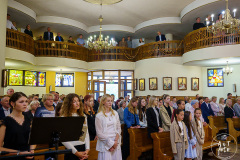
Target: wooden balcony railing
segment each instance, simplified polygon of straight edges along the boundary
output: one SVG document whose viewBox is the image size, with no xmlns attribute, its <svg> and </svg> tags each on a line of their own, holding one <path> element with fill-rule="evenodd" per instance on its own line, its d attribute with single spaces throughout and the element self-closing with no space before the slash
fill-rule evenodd
<svg viewBox="0 0 240 160">
<path fill-rule="evenodd" d="M 207 28 L 202 28 L 191 32 L 185 36 L 184 41 L 184 53 L 194 50 L 203 48 L 215 46 L 219 46 L 233 44 L 240 44 L 240 32 L 238 32 L 231 34 L 226 34 L 223 32 L 219 34 L 215 35 L 207 31 Z"/>
<path fill-rule="evenodd" d="M 7 29 L 6 36 L 6 46 L 10 47 L 11 48 L 17 49 L 28 52 L 32 54 L 34 54 L 34 41 L 32 37 L 24 33 L 19 32 L 14 30 Z"/>
<path fill-rule="evenodd" d="M 134 49 L 130 48 L 122 47 L 118 47 L 116 46 L 111 49 L 107 50 L 97 51 L 93 49 L 94 50 L 89 50 L 88 59 L 89 62 L 98 61 L 113 61 L 111 60 L 120 61 L 133 61 L 135 60 L 135 56 Z"/>
<path fill-rule="evenodd" d="M 35 56 L 40 57 L 62 57 L 76 59 L 86 61 L 88 61 L 88 49 L 84 47 L 74 44 L 66 42 L 48 41 L 41 41 L 37 40 L 39 41 L 35 41 Z"/>
<path fill-rule="evenodd" d="M 112 49 L 99 51 L 93 50 L 74 44 L 65 42 L 47 41 L 34 41 L 30 36 L 23 33 L 12 30 L 7 29 L 7 39 L 6 46 L 28 52 L 36 56 L 51 57 L 62 57 L 75 59 L 82 60 L 87 62 L 100 61 L 136 61 L 149 58 L 162 57 L 170 57 L 181 56 L 185 53 L 194 50 L 214 46 L 233 44 L 240 44 L 240 33 L 238 32 L 231 34 L 226 34 L 222 33 L 218 35 L 214 35 L 208 32 L 206 28 L 202 28 L 192 32 L 185 36 L 184 40 L 180 41 L 180 40 L 173 41 L 155 42 L 146 44 L 138 47 L 134 49 L 130 48 L 122 47 L 113 47 Z"/>
<path fill-rule="evenodd" d="M 177 41 L 166 41 L 149 43 L 138 47 L 135 49 L 136 59 L 135 59 L 136 61 L 149 58 L 164 57 L 169 57 L 182 56 L 183 52 L 183 41 L 179 41 L 175 40 Z"/>
</svg>

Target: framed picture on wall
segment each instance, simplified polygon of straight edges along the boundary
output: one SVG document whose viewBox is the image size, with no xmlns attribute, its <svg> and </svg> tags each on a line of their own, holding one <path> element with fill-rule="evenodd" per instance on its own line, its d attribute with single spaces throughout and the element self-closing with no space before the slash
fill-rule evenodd
<svg viewBox="0 0 240 160">
<path fill-rule="evenodd" d="M 8 80 L 7 76 L 8 78 L 8 74 L 7 70 L 3 69 L 5 70 L 2 70 L 2 87 L 7 87 L 7 82 Z"/>
<path fill-rule="evenodd" d="M 178 90 L 187 90 L 187 77 L 178 77 Z"/>
<path fill-rule="evenodd" d="M 163 77 L 163 90 L 172 90 L 172 77 Z"/>
<path fill-rule="evenodd" d="M 137 79 L 134 79 L 134 90 L 137 90 Z"/>
<path fill-rule="evenodd" d="M 139 79 L 139 91 L 145 91 L 145 79 L 143 78 L 141 79 Z"/>
<path fill-rule="evenodd" d="M 199 89 L 199 78 L 191 78 L 191 90 L 196 91 L 200 90 Z"/>
<path fill-rule="evenodd" d="M 149 78 L 149 90 L 157 90 L 158 88 L 157 77 L 151 77 L 153 78 Z"/>
<path fill-rule="evenodd" d="M 207 74 L 208 80 L 207 78 L 208 87 L 224 87 L 224 82 L 223 69 L 221 68 L 214 68 L 213 69 L 209 69 L 207 70 Z"/>
</svg>

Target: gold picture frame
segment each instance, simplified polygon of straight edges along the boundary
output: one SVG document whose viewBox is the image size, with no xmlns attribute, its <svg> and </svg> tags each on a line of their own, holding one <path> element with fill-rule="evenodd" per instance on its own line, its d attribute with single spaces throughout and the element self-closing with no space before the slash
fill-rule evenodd
<svg viewBox="0 0 240 160">
<path fill-rule="evenodd" d="M 178 77 L 178 90 L 187 90 L 187 77 Z"/>
<path fill-rule="evenodd" d="M 157 77 L 152 77 L 150 78 L 149 79 L 149 90 L 157 90 L 158 88 L 158 81 Z"/>
<path fill-rule="evenodd" d="M 139 79 L 139 91 L 145 91 L 145 80 L 146 79 L 143 78 Z"/>
<path fill-rule="evenodd" d="M 199 78 L 191 78 L 191 90 L 196 91 L 200 90 L 199 89 Z"/>
<path fill-rule="evenodd" d="M 172 77 L 163 77 L 163 90 L 172 90 Z"/>
</svg>

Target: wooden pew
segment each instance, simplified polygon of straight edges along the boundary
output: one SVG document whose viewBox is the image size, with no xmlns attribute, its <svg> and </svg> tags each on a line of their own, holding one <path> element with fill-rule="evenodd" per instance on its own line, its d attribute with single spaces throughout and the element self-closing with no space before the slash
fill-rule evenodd
<svg viewBox="0 0 240 160">
<path fill-rule="evenodd" d="M 229 133 L 231 136 L 228 137 L 228 141 L 229 139 L 230 141 L 235 139 L 237 141 L 238 139 L 236 138 L 240 136 L 240 131 L 238 131 L 234 128 L 240 128 L 240 118 L 228 118 L 226 119 L 228 123 L 228 129 Z M 232 136 L 234 137 L 234 139 L 231 137 Z"/>
<path fill-rule="evenodd" d="M 147 128 L 137 128 L 139 129 L 133 128 L 135 129 L 130 128 L 128 130 L 130 137 L 130 157 L 129 155 L 128 160 L 138 160 L 142 153 L 151 150 L 153 148 L 152 141 L 148 136 Z"/>
<path fill-rule="evenodd" d="M 152 133 L 151 136 L 153 139 L 153 154 L 154 160 L 171 160 L 173 159 L 173 155 L 172 150 L 170 138 L 170 131 L 163 131 L 165 132 L 157 133 Z"/>
<path fill-rule="evenodd" d="M 88 160 L 97 160 L 98 158 L 98 151 L 96 151 L 96 148 L 97 140 L 93 141 L 90 141 L 90 148 Z"/>
<path fill-rule="evenodd" d="M 173 159 L 173 155 L 171 145 L 170 135 L 170 131 L 166 131 L 166 132 L 157 133 L 152 133 L 151 136 L 153 139 L 153 154 L 154 160 L 160 160 L 158 159 L 165 160 L 171 160 Z M 214 148 L 219 147 L 217 142 L 212 143 L 213 138 L 212 134 L 212 130 L 208 125 L 204 127 L 205 135 L 205 141 L 202 148 L 204 150 L 210 149 L 211 147 Z M 216 150 L 214 149 L 215 154 L 216 152 Z"/>
<path fill-rule="evenodd" d="M 227 125 L 225 121 L 225 117 L 223 116 L 219 116 L 215 117 L 211 116 L 208 116 L 209 121 L 209 125 L 212 129 L 212 136 L 215 137 L 220 130 L 227 130 Z"/>
</svg>

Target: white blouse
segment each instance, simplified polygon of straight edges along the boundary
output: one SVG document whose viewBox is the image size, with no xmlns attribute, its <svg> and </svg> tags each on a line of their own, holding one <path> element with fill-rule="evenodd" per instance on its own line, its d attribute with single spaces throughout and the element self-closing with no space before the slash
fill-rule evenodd
<svg viewBox="0 0 240 160">
<path fill-rule="evenodd" d="M 120 149 L 121 143 L 121 126 L 118 114 L 116 111 L 113 111 L 115 115 L 109 114 L 106 116 L 101 112 L 96 115 L 95 123 L 97 136 L 98 136 L 98 142 L 97 140 L 96 150 L 100 152 L 105 152 L 109 150 L 114 144 L 114 140 L 115 140 L 116 134 L 119 134 L 118 145 L 117 149 Z M 114 130 L 112 133 L 112 131 L 110 132 L 108 131 L 109 127 L 108 129 L 109 120 L 110 122 L 111 120 L 114 125 Z M 112 135 L 114 131 L 115 136 L 115 137 L 112 137 Z"/>
<path fill-rule="evenodd" d="M 185 135 L 184 134 L 183 124 L 182 121 L 178 121 L 179 126 L 181 129 L 181 135 Z"/>
<path fill-rule="evenodd" d="M 83 141 L 74 141 L 62 142 L 62 143 L 67 149 L 71 149 L 73 154 L 74 154 L 78 151 L 77 150 L 74 146 L 81 145 L 85 144 L 86 150 L 90 150 L 90 141 L 88 129 L 87 130 L 86 136 L 85 139 L 84 143 Z M 85 120 L 85 121 L 83 125 L 84 126 L 88 127 L 87 126 L 87 118 L 84 114 Z M 80 116 L 76 113 L 73 113 L 72 116 L 75 117 Z"/>
</svg>

